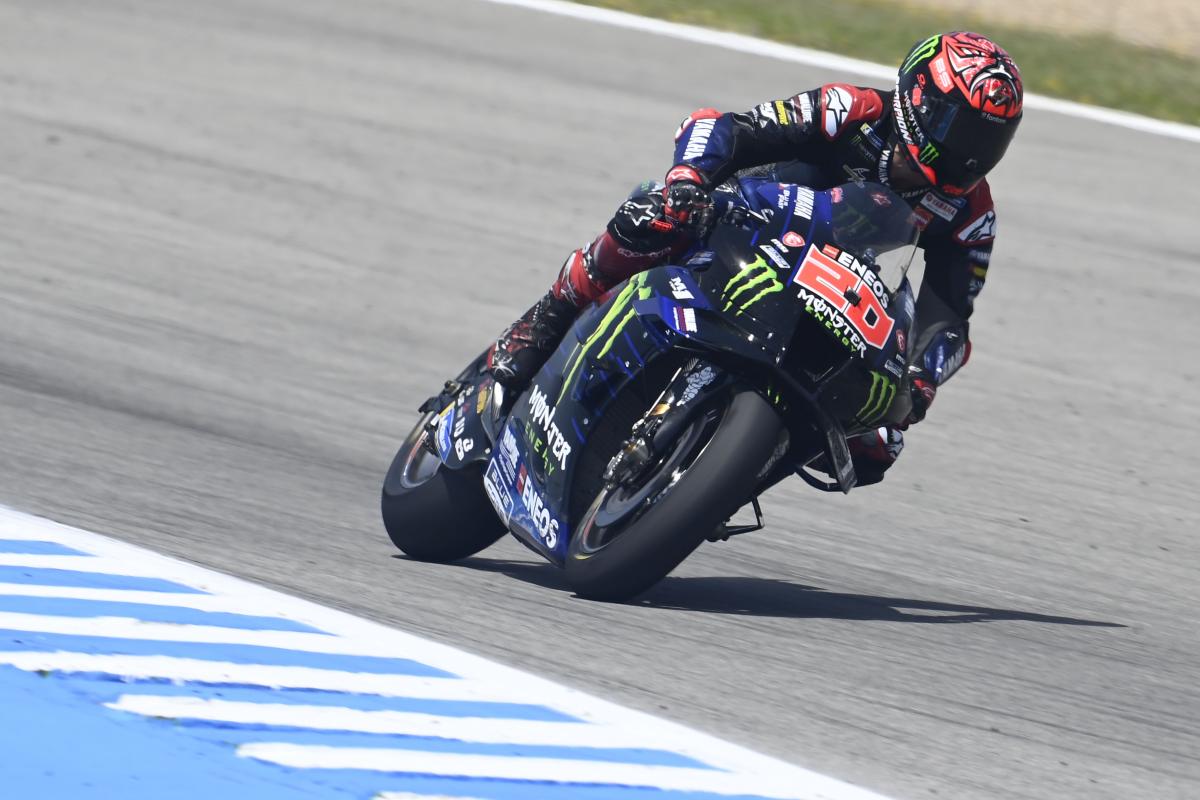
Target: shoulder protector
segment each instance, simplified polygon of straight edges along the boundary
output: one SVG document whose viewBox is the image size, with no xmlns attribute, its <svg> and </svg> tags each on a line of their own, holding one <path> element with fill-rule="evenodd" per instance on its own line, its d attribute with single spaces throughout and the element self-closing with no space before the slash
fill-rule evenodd
<svg viewBox="0 0 1200 800">
<path fill-rule="evenodd" d="M 996 235 L 996 216 L 989 186 L 985 178 L 966 195 L 968 203 L 965 215 L 966 221 L 953 235 L 960 245 L 973 246 L 992 242 Z"/>
<path fill-rule="evenodd" d="M 841 83 L 823 85 L 820 90 L 819 110 L 822 133 L 830 141 L 837 139 L 847 129 L 857 129 L 857 123 L 876 120 L 883 114 L 885 106 L 879 92 L 871 88 L 857 87 Z"/>
</svg>

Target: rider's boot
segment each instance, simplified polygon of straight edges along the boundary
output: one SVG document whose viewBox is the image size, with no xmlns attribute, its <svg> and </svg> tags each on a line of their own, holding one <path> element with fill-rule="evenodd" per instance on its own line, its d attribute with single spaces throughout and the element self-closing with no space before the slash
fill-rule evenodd
<svg viewBox="0 0 1200 800">
<path fill-rule="evenodd" d="M 545 362 L 569 329 L 579 309 L 567 300 L 557 297 L 552 288 L 503 332 L 488 354 L 488 366 L 495 379 L 507 388 L 518 389 L 526 385 Z"/>
<path fill-rule="evenodd" d="M 549 291 L 503 332 L 488 354 L 488 365 L 496 380 L 509 389 L 518 390 L 524 388 L 558 346 L 581 309 L 601 298 L 604 293 L 623 280 L 652 266 L 664 256 L 665 252 L 638 253 L 617 242 L 607 230 L 586 247 L 573 251 L 568 257 Z"/>
<path fill-rule="evenodd" d="M 892 426 L 883 426 L 846 439 L 859 487 L 875 484 L 883 480 L 885 472 L 894 465 L 904 447 L 904 437 L 902 431 Z M 834 472 L 827 457 L 823 454 L 808 465 L 813 469 L 835 478 Z"/>
<path fill-rule="evenodd" d="M 893 466 L 899 457 L 904 446 L 904 437 L 902 431 L 889 425 L 847 439 L 848 447 L 858 480 L 858 486 L 864 486 L 874 484 L 883 480 L 885 472 Z"/>
</svg>

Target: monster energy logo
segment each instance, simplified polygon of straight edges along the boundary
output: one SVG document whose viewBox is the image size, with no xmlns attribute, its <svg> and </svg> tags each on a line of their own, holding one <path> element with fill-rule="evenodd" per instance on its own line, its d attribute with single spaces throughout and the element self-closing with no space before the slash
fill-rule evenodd
<svg viewBox="0 0 1200 800">
<path fill-rule="evenodd" d="M 741 297 L 741 301 L 735 315 L 740 315 L 766 295 L 783 291 L 783 285 L 776 279 L 774 271 L 759 254 L 753 262 L 742 267 L 740 271 L 726 283 L 722 296 L 727 301 L 722 311 L 729 311 Z"/>
<path fill-rule="evenodd" d="M 927 143 L 922 149 L 919 154 L 919 162 L 926 164 L 930 164 L 937 159 L 940 153 L 937 147 L 932 143 Z"/>
<path fill-rule="evenodd" d="M 559 402 L 566 393 L 588 353 L 595 345 L 601 344 L 595 358 L 602 358 L 609 352 L 618 337 L 636 314 L 632 302 L 636 293 L 638 299 L 647 299 L 653 291 L 645 285 L 646 279 L 645 273 L 640 273 L 629 281 L 613 301 L 608 311 L 589 337 L 581 345 L 577 344 L 570 360 L 571 365 L 558 398 Z"/>
<path fill-rule="evenodd" d="M 864 424 L 870 424 L 882 416 L 890 407 L 897 393 L 896 383 L 888 376 L 880 372 L 872 371 L 872 382 L 869 395 L 864 405 L 856 414 L 857 419 Z"/>
<path fill-rule="evenodd" d="M 906 73 L 910 71 L 922 62 L 930 58 L 935 54 L 941 34 L 930 37 L 916 46 L 910 54 L 902 66 L 901 71 Z"/>
</svg>

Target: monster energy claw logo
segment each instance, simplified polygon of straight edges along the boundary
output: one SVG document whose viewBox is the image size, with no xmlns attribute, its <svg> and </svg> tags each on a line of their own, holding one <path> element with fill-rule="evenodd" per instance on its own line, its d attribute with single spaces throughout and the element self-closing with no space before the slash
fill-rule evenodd
<svg viewBox="0 0 1200 800">
<path fill-rule="evenodd" d="M 722 311 L 729 311 L 741 297 L 735 315 L 740 315 L 761 299 L 770 294 L 783 291 L 783 286 L 776 278 L 774 272 L 760 254 L 753 262 L 745 266 L 726 284 L 722 296 L 727 301 Z"/>
<path fill-rule="evenodd" d="M 941 37 L 940 34 L 929 37 L 915 47 L 906 60 L 901 69 L 902 72 L 909 72 L 922 62 L 932 57 L 935 53 Z"/>
<path fill-rule="evenodd" d="M 576 345 L 569 361 L 571 365 L 556 403 L 565 396 L 581 366 L 594 346 L 599 345 L 599 349 L 593 358 L 603 358 L 612 348 L 618 337 L 637 314 L 632 306 L 634 299 L 647 299 L 652 294 L 652 290 L 646 286 L 646 273 L 640 273 L 633 277 L 612 301 L 608 311 L 587 339 L 580 345 Z"/>
<path fill-rule="evenodd" d="M 890 407 L 897 393 L 896 383 L 886 375 L 872 370 L 872 382 L 869 395 L 863 407 L 857 412 L 856 417 L 864 424 L 870 424 L 883 415 Z"/>
<path fill-rule="evenodd" d="M 919 159 L 921 163 L 930 164 L 939 157 L 940 153 L 937 147 L 932 143 L 927 143 L 922 149 L 919 154 Z"/>
</svg>

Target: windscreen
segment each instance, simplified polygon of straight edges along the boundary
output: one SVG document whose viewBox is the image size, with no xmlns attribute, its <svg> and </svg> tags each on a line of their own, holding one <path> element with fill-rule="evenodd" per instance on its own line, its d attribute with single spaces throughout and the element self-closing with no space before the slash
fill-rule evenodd
<svg viewBox="0 0 1200 800">
<path fill-rule="evenodd" d="M 899 288 L 913 259 L 919 234 L 918 219 L 908 204 L 890 189 L 880 184 L 870 183 L 849 183 L 829 190 L 831 205 L 831 240 L 838 247 L 849 252 L 874 271 L 892 294 Z"/>
</svg>

